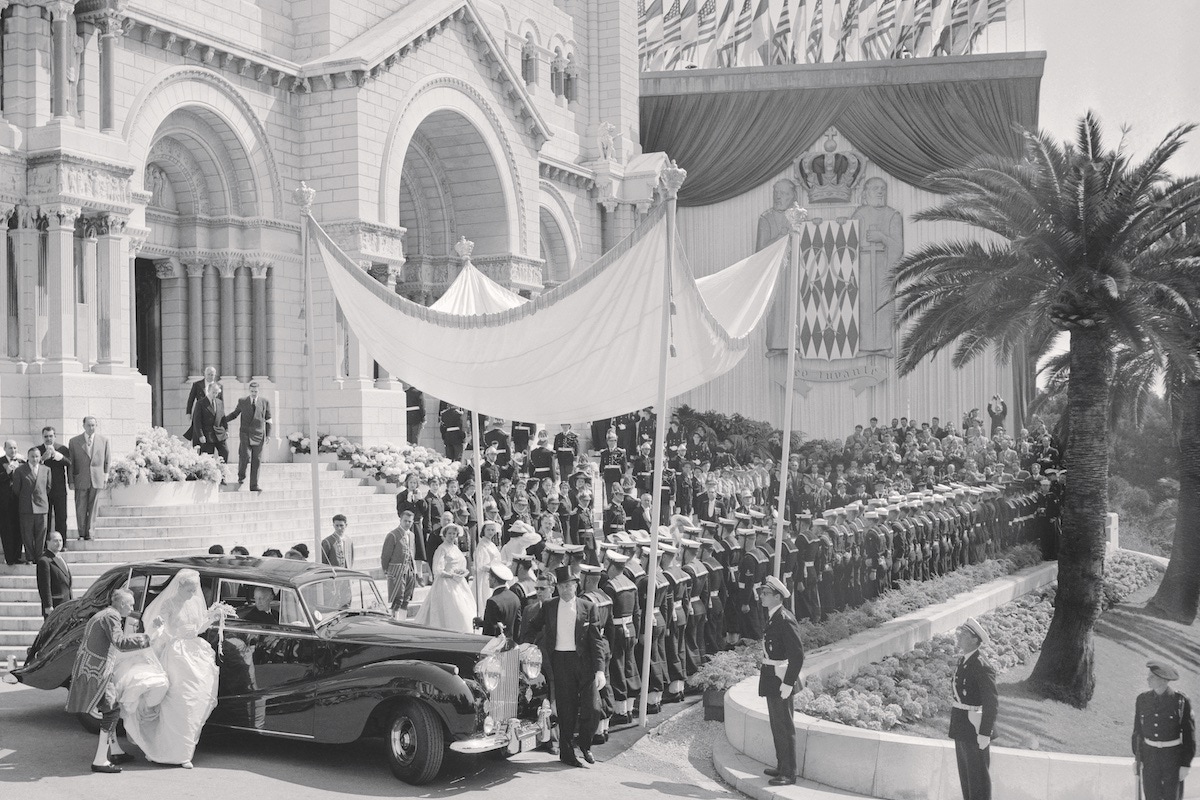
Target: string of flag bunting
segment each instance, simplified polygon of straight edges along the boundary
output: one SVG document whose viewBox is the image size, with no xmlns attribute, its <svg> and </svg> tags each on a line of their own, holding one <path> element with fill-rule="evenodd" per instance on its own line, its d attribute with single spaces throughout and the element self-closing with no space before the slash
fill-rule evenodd
<svg viewBox="0 0 1200 800">
<path fill-rule="evenodd" d="M 639 0 L 639 57 L 642 71 L 874 60 L 897 58 L 967 54 L 974 52 L 987 26 L 1009 21 L 1011 0 Z"/>
</svg>

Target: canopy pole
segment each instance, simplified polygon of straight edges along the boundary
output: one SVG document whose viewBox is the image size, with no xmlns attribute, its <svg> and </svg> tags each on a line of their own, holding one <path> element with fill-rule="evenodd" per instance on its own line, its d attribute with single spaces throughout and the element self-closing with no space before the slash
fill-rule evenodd
<svg viewBox="0 0 1200 800">
<path fill-rule="evenodd" d="M 319 442 L 317 426 L 316 373 L 313 293 L 309 235 L 312 205 L 316 192 L 302 181 L 300 187 L 294 191 L 293 196 L 300 208 L 301 220 L 301 245 L 304 281 L 305 344 L 307 375 L 306 395 L 310 445 L 312 506 L 313 512 L 314 561 L 320 563 L 322 552 L 319 459 Z"/>
<path fill-rule="evenodd" d="M 476 531 L 473 536 L 469 531 L 465 532 L 468 538 L 471 560 L 473 566 L 476 550 L 476 541 L 482 528 L 484 518 L 483 499 L 481 475 L 481 453 L 482 435 L 479 429 L 479 417 L 477 411 L 471 410 L 471 417 L 473 461 L 475 488 L 476 514 Z M 482 617 L 483 602 L 481 582 L 477 579 L 475 592 L 477 604 L 477 615 Z"/>
<path fill-rule="evenodd" d="M 791 271 L 789 279 L 782 282 L 788 291 L 788 351 L 782 426 L 783 433 L 777 506 L 773 574 L 778 579 L 781 573 L 782 546 L 786 507 L 788 471 L 792 430 L 796 352 L 796 336 L 798 321 L 798 298 L 800 287 L 800 233 L 808 212 L 795 203 L 784 212 L 790 226 Z"/>
<path fill-rule="evenodd" d="M 667 370 L 669 356 L 671 315 L 672 311 L 671 282 L 674 260 L 677 193 L 688 173 L 672 161 L 671 166 L 663 170 L 660 178 L 665 188 L 667 204 L 666 217 L 666 262 L 664 268 L 661 334 L 659 353 L 659 377 L 656 409 L 654 489 L 650 527 L 650 550 L 647 574 L 647 591 L 643 637 L 642 682 L 639 704 L 640 724 L 645 727 L 649 726 L 647 711 L 651 662 L 656 583 L 658 574 L 658 529 L 662 511 L 662 493 L 665 456 L 665 435 L 669 417 L 667 413 Z"/>
</svg>

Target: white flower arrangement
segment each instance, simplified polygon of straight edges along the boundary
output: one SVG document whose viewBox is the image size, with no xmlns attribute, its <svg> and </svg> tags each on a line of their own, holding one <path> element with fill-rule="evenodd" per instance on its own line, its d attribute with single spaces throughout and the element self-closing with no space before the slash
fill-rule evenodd
<svg viewBox="0 0 1200 800">
<path fill-rule="evenodd" d="M 215 455 L 202 455 L 191 444 L 160 427 L 137 432 L 134 449 L 131 453 L 112 462 L 107 481 L 108 486 L 128 486 L 141 483 L 200 480 L 215 483 L 221 481 L 222 473 L 220 463 Z"/>
</svg>

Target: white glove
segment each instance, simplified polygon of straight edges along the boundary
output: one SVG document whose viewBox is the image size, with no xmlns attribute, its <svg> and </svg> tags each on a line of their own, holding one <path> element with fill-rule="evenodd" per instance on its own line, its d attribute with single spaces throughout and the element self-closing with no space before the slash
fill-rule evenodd
<svg viewBox="0 0 1200 800">
<path fill-rule="evenodd" d="M 989 736 L 983 735 L 977 735 L 977 742 L 980 750 L 986 749 L 990 744 L 991 740 Z"/>
<path fill-rule="evenodd" d="M 1140 775 L 1140 763 L 1136 758 L 1133 764 L 1135 775 Z"/>
<path fill-rule="evenodd" d="M 604 671 L 597 671 L 595 674 L 595 684 L 597 691 L 601 691 L 607 684 L 607 680 Z"/>
<path fill-rule="evenodd" d="M 1179 768 L 1179 781 L 1181 782 L 1185 780 L 1190 770 L 1190 767 L 1184 766 Z"/>
<path fill-rule="evenodd" d="M 780 692 L 780 697 L 783 699 L 787 699 L 791 694 L 793 690 L 793 686 L 786 684 L 781 683 Z"/>
</svg>

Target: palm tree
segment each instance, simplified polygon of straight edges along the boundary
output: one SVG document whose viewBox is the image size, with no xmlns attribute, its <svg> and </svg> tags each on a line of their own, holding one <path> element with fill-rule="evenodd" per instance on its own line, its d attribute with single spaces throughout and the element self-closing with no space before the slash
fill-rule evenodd
<svg viewBox="0 0 1200 800">
<path fill-rule="evenodd" d="M 953 346 L 952 362 L 957 368 L 991 349 L 1005 362 L 1020 344 L 1036 360 L 1060 331 L 1069 335 L 1068 440 L 1065 456 L 1069 474 L 1063 507 L 1058 590 L 1054 616 L 1030 682 L 1044 695 L 1083 707 L 1094 691 L 1092 629 L 1101 609 L 1108 470 L 1107 424 L 1116 345 L 1124 343 L 1137 352 L 1184 353 L 1188 343 L 1177 321 L 1192 318 L 1196 283 L 1185 250 L 1171 233 L 1200 209 L 1200 181 L 1171 179 L 1163 169 L 1192 126 L 1176 127 L 1141 163 L 1132 163 L 1122 146 L 1106 150 L 1098 122 L 1090 112 L 1079 121 L 1075 144 L 1061 144 L 1044 133 L 1024 131 L 1025 153 L 1018 159 L 983 155 L 963 167 L 931 174 L 930 186 L 947 196 L 941 204 L 916 214 L 917 221 L 960 221 L 997 234 L 996 241 L 952 241 L 930 244 L 903 258 L 893 273 L 900 317 L 906 326 L 899 359 L 901 374 L 908 374 L 925 357 Z"/>
</svg>

